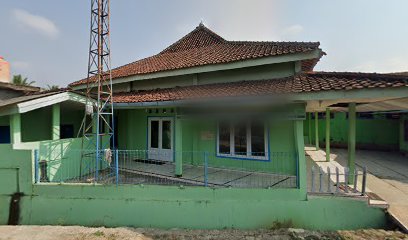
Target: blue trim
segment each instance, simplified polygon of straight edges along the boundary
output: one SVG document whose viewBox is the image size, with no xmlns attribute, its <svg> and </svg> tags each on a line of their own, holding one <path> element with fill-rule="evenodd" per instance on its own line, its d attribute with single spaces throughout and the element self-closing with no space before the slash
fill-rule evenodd
<svg viewBox="0 0 408 240">
<path fill-rule="evenodd" d="M 35 148 L 34 153 L 35 166 L 34 179 L 35 183 L 39 183 L 40 182 L 39 173 L 39 151 L 40 150 L 36 149 Z"/>
<path fill-rule="evenodd" d="M 215 156 L 219 158 L 229 159 L 236 160 L 252 161 L 263 162 L 271 162 L 270 145 L 270 141 L 269 136 L 270 138 L 269 131 L 269 122 L 267 122 L 265 123 L 267 135 L 267 141 L 266 143 L 268 148 L 268 152 L 266 157 L 265 159 L 261 159 L 248 157 L 227 156 L 221 155 L 218 154 L 218 150 L 219 132 L 218 123 L 217 121 L 216 132 L 215 151 Z"/>
</svg>

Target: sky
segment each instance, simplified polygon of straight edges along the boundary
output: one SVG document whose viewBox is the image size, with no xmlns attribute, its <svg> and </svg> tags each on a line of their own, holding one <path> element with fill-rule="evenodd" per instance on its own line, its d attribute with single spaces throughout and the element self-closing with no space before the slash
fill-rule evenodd
<svg viewBox="0 0 408 240">
<path fill-rule="evenodd" d="M 191 31 L 201 22 L 227 40 L 286 41 L 319 41 L 323 50 L 327 53 L 316 66 L 315 70 L 324 71 L 393 72 L 408 71 L 408 13 L 408 1 L 404 0 L 348 0 L 338 1 L 316 0 L 302 1 L 292 0 L 123 0 L 111 0 L 111 47 L 112 67 L 116 67 L 156 54 L 166 47 Z M 39 86 L 56 85 L 63 87 L 86 76 L 89 44 L 90 0 L 0 0 L 0 55 L 10 62 L 12 75 L 21 74 Z"/>
</svg>

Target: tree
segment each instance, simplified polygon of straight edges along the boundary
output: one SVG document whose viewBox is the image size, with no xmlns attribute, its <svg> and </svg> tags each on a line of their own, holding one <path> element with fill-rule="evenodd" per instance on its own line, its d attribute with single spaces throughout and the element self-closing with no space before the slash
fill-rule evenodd
<svg viewBox="0 0 408 240">
<path fill-rule="evenodd" d="M 30 86 L 36 82 L 34 81 L 28 82 L 28 79 L 27 78 L 23 78 L 22 75 L 18 74 L 20 75 L 14 75 L 12 81 L 15 85 Z"/>
<path fill-rule="evenodd" d="M 47 83 L 47 88 L 46 89 L 50 91 L 58 90 L 61 88 L 57 85 L 48 85 Z"/>
</svg>

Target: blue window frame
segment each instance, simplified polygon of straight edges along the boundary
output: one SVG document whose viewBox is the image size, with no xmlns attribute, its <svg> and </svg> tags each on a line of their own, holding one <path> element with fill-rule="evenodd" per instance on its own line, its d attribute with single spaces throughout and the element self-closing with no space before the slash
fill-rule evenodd
<svg viewBox="0 0 408 240">
<path fill-rule="evenodd" d="M 227 157 L 240 159 L 269 160 L 268 144 L 268 137 L 266 124 L 262 121 L 246 121 L 236 122 L 224 121 L 218 123 L 217 136 L 217 156 L 222 157 Z"/>
</svg>

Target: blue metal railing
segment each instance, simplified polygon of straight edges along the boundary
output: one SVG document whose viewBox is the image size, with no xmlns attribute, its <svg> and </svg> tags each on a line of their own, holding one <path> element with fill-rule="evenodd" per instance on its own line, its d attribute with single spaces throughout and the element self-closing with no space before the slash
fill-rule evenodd
<svg viewBox="0 0 408 240">
<path fill-rule="evenodd" d="M 108 184 L 139 184 L 189 186 L 222 187 L 249 188 L 294 188 L 298 186 L 296 154 L 288 152 L 274 152 L 268 153 L 266 158 L 256 158 L 252 159 L 221 155 L 214 152 L 202 151 L 165 151 L 161 152 L 142 150 L 105 150 L 98 152 L 99 160 L 95 158 L 95 151 L 68 150 L 60 154 L 41 153 L 36 150 L 35 157 L 35 182 L 93 183 Z M 78 171 L 83 164 L 87 164 L 87 172 Z M 176 177 L 176 170 L 181 172 Z M 252 154 L 257 156 L 266 154 Z M 47 179 L 43 181 L 39 179 Z"/>
</svg>

